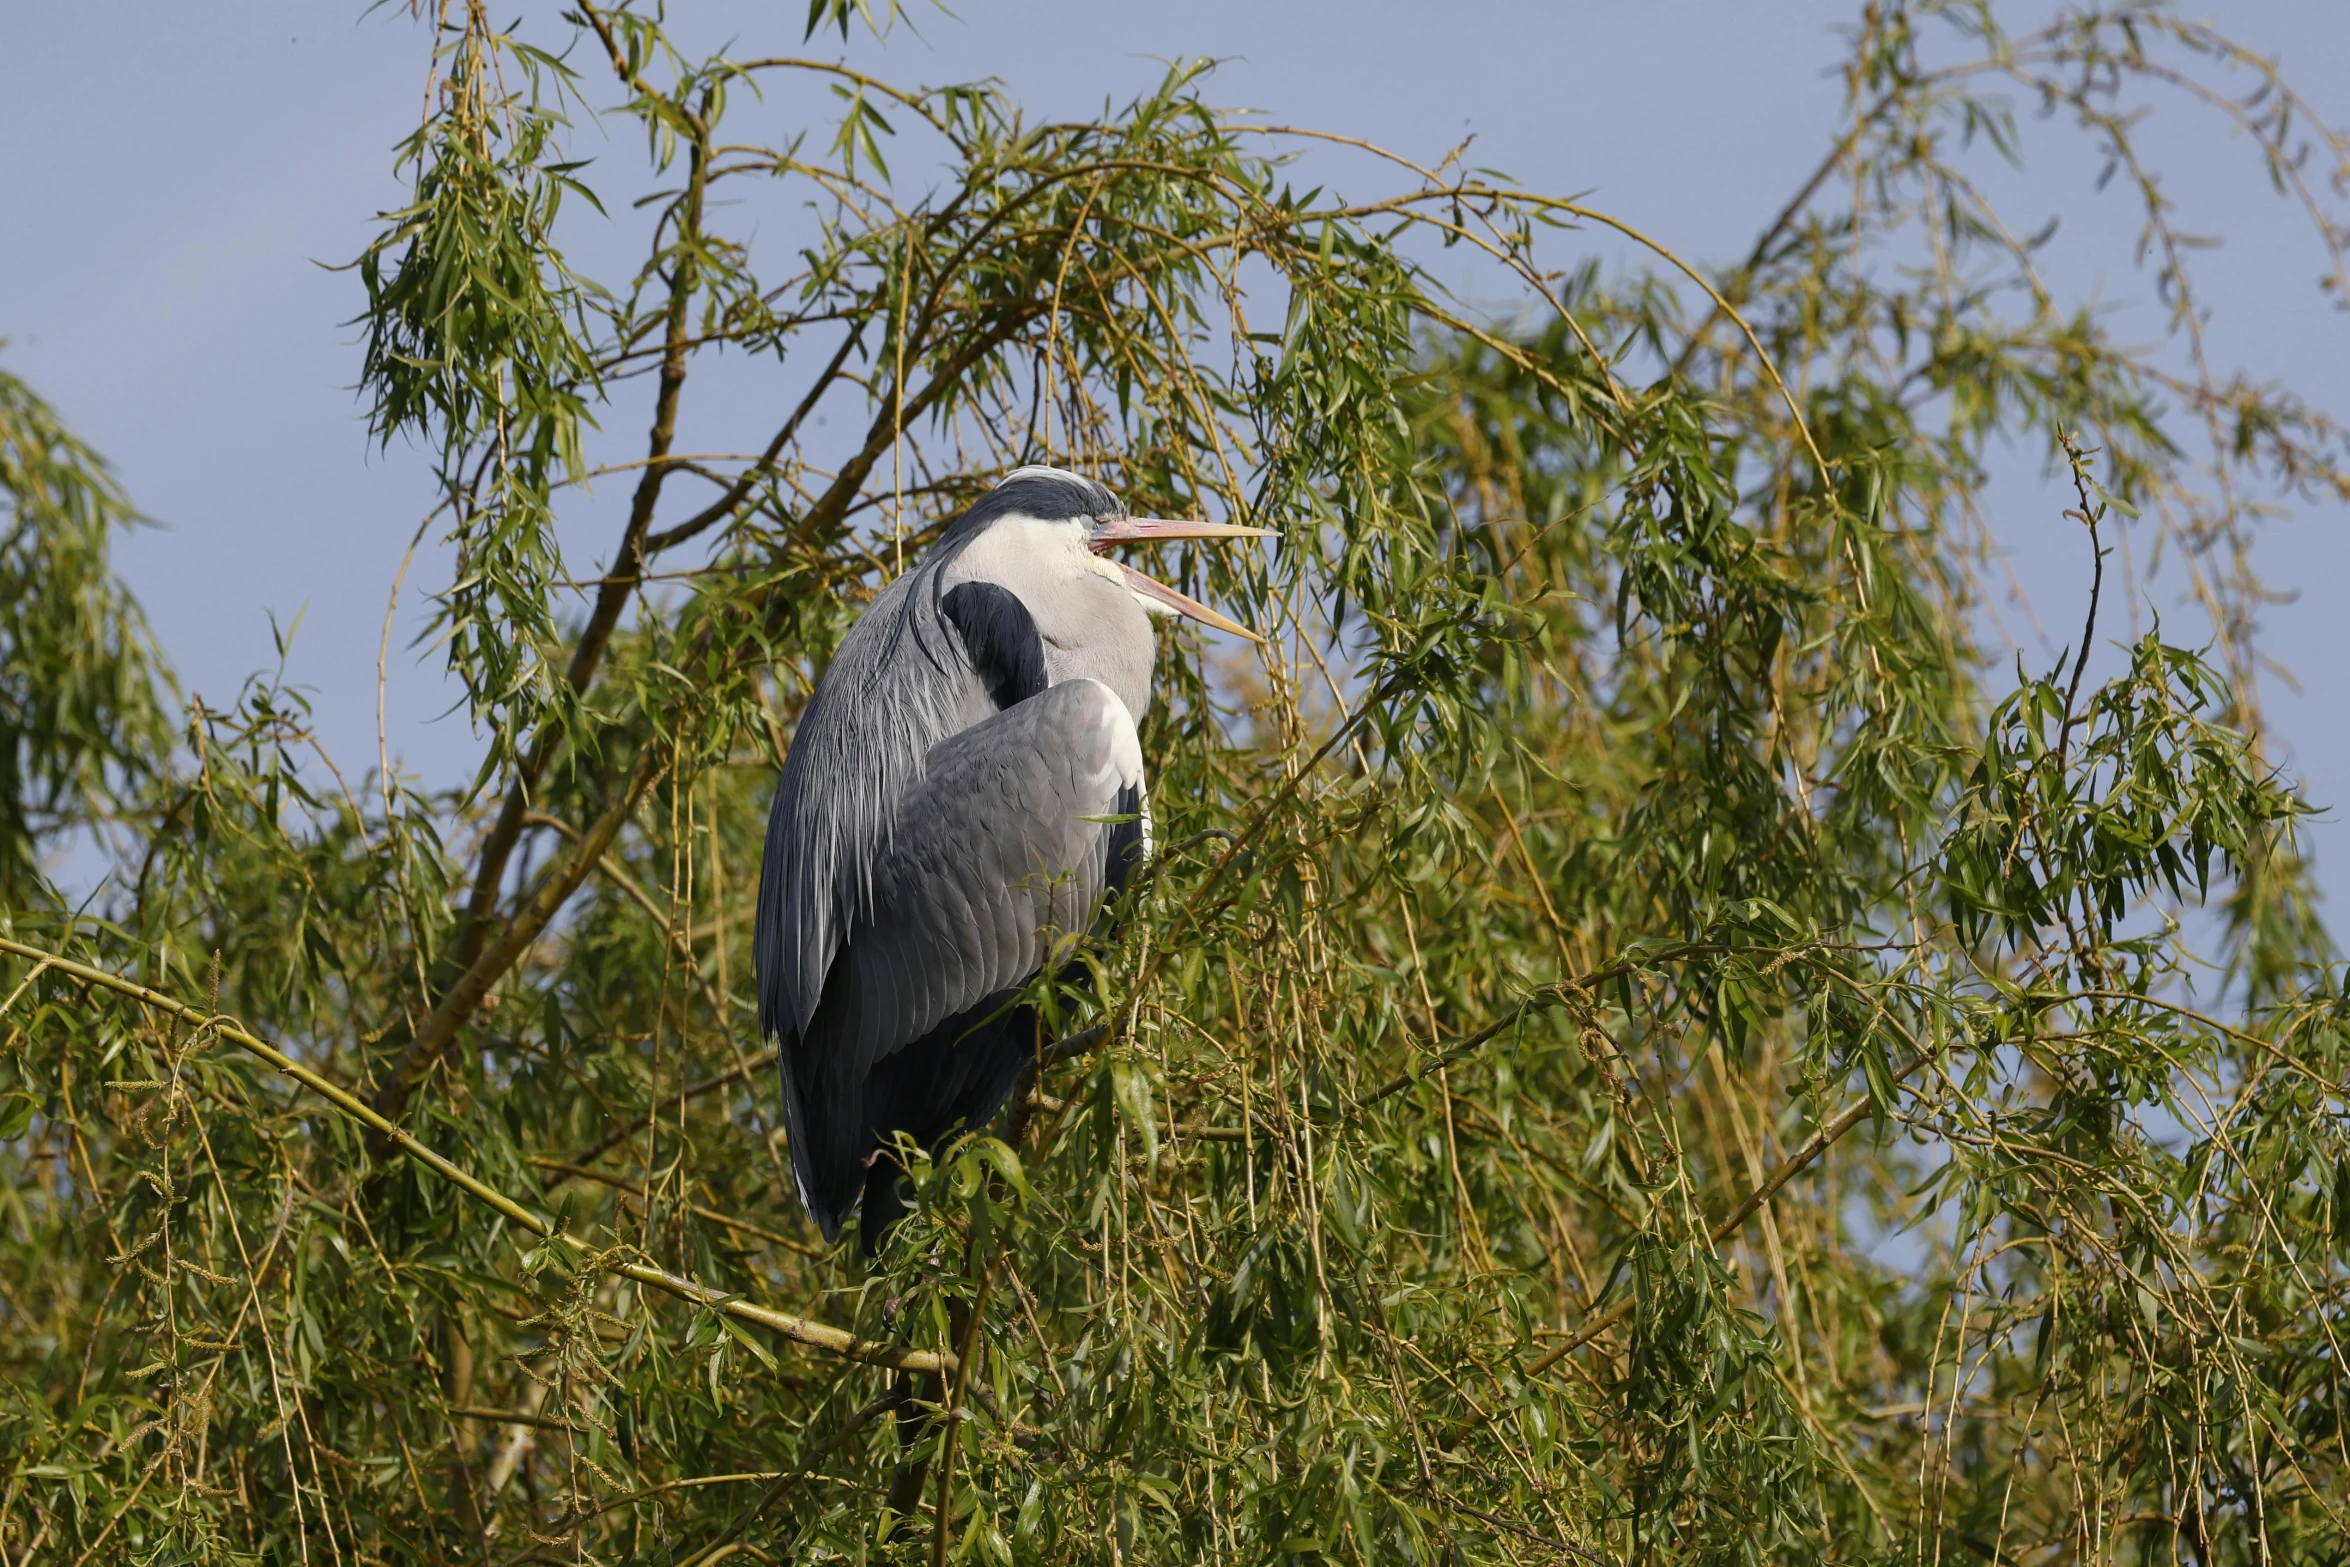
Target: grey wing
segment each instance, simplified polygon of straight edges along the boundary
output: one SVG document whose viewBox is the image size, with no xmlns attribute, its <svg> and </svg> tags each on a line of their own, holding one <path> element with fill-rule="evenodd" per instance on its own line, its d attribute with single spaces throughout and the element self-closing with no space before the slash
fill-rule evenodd
<svg viewBox="0 0 2350 1567">
<path fill-rule="evenodd" d="M 772 803 L 762 873 L 755 940 L 762 1032 L 789 1041 L 809 1028 L 841 941 L 872 897 L 872 865 L 893 836 L 907 793 L 918 786 L 941 742 L 1047 689 L 1042 640 L 1022 601 L 998 585 L 973 581 L 936 594 L 931 572 L 920 571 L 893 584 L 850 632 L 802 717 Z"/>
<path fill-rule="evenodd" d="M 1141 806 L 1142 764 L 1133 718 L 1117 696 L 1101 682 L 1081 678 L 1053 686 L 937 744 L 923 775 L 901 800 L 888 840 L 870 870 L 870 899 L 848 929 L 826 973 L 821 1000 L 806 1029 L 784 1047 L 792 1146 L 803 1195 L 820 1218 L 837 1218 L 849 1204 L 874 1132 L 927 1128 L 869 1126 L 865 1090 L 876 1065 L 975 1008 L 1017 988 L 1092 926 L 1105 897 L 1138 857 L 1140 822 Z"/>
</svg>

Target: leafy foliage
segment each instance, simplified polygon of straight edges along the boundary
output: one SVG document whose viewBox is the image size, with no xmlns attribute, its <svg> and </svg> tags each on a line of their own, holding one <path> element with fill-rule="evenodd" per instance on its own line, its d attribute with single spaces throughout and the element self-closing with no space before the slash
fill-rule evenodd
<svg viewBox="0 0 2350 1567">
<path fill-rule="evenodd" d="M 15 376 L 0 370 L 0 893 L 11 905 L 32 898 L 41 884 L 37 860 L 41 847 L 111 823 L 124 803 L 150 782 L 169 747 L 169 724 L 158 698 L 159 672 L 142 616 L 107 569 L 111 536 L 139 519 L 104 463 L 68 432 L 53 411 Z"/>
<path fill-rule="evenodd" d="M 2292 840 L 2299 803 L 2260 749 L 2250 497 L 2350 495 L 2339 427 L 2282 391 L 2212 376 L 2179 220 L 2136 150 L 2142 94 L 2177 89 L 2225 114 L 2334 247 L 2344 150 L 2268 67 L 2155 5 L 2086 6 L 2012 37 L 1989 6 L 1888 1 L 1854 31 L 1845 134 L 1741 265 L 1556 270 L 1605 214 L 1444 164 L 1369 200 L 1294 188 L 1280 137 L 1209 107 L 1197 65 L 1095 123 L 1029 124 L 993 85 L 914 90 L 797 57 L 682 58 L 652 12 L 581 4 L 550 37 L 516 37 L 468 6 L 437 37 L 432 119 L 403 151 L 418 186 L 360 262 L 376 423 L 431 447 L 459 565 L 437 606 L 485 758 L 464 789 L 321 781 L 299 697 L 262 680 L 167 747 L 135 613 L 102 568 L 123 501 L 20 387 L 4 382 L 13 573 L 84 617 L 2 619 L 19 858 L 102 813 L 125 867 L 88 911 L 24 881 L 3 937 L 0 1540 L 24 1560 L 981 1561 L 2339 1560 L 2349 1466 L 2338 1372 L 2350 1249 L 2346 997 Z M 1041 995 L 1063 1051 L 1003 1123 L 912 1162 L 918 1203 L 871 1268 L 801 1226 L 750 996 L 749 918 L 766 800 L 801 701 L 861 603 L 1002 469 L 1039 458 L 1098 472 L 1141 510 L 1266 524 L 1278 547 L 1173 565 L 1273 637 L 1261 654 L 1169 642 L 1145 739 L 1164 848 L 1082 985 Z M 2056 299 L 1967 166 L 2022 146 L 2003 89 L 2092 137 L 2138 204 L 2175 341 L 2139 351 Z M 2067 659 L 2038 674 L 1983 648 L 1981 503 L 1997 447 L 2041 452 L 2076 494 L 2086 622 Z M 760 453 L 681 455 L 679 414 L 713 353 L 755 362 L 781 414 Z M 2179 563 L 2209 634 L 2136 636 L 2112 680 L 2084 676 L 2155 557 Z M 1528 314 L 1496 322 L 1448 300 L 1418 260 L 1422 239 L 1477 249 L 1525 285 Z M 723 130 L 731 104 L 813 77 L 839 119 L 774 147 Z M 587 478 L 631 485 L 624 530 L 597 570 L 565 559 L 553 523 Z M 638 274 L 591 280 L 556 245 L 591 209 L 651 214 Z M 572 156 L 567 121 L 618 111 L 645 131 L 646 187 Z M 757 219 L 775 199 L 813 204 L 812 237 L 778 260 Z M 642 455 L 602 450 L 631 397 L 650 404 Z M 815 0 L 809 35 L 895 15 Z"/>
</svg>

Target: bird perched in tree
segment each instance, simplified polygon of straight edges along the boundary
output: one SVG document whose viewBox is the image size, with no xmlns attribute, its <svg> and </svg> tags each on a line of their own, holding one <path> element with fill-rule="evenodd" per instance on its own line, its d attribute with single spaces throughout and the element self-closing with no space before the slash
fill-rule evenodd
<svg viewBox="0 0 2350 1567">
<path fill-rule="evenodd" d="M 777 1042 L 790 1151 L 803 1204 L 829 1241 L 862 1197 L 861 1242 L 869 1253 L 902 1210 L 891 1146 L 901 1132 L 930 1147 L 957 1127 L 978 1128 L 1002 1107 L 1039 1049 L 1034 1007 L 1012 1005 L 1023 985 L 1087 931 L 1150 849 L 1138 724 L 1150 701 L 1155 616 L 1180 615 L 1253 639 L 1245 627 L 1102 553 L 1126 541 L 1263 536 L 1267 529 L 1131 517 L 1101 484 L 1052 467 L 1021 467 L 955 521 L 915 567 L 885 588 L 845 637 L 807 704 L 781 773 L 766 838 L 754 940 L 762 1029 Z"/>
</svg>

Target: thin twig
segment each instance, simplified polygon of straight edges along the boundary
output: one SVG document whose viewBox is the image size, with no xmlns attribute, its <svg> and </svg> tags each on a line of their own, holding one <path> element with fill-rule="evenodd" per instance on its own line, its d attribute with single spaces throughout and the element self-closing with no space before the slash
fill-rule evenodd
<svg viewBox="0 0 2350 1567">
<path fill-rule="evenodd" d="M 806 1256 L 821 1257 L 826 1254 L 825 1248 L 789 1237 L 698 1203 L 688 1202 L 682 1206 L 695 1216 L 728 1229 L 743 1233 Z M 611 1173 L 541 1157 L 530 1157 L 527 1162 L 533 1167 L 606 1186 L 643 1202 L 651 1200 L 643 1187 Z"/>
<path fill-rule="evenodd" d="M 2065 514 L 2083 523 L 2089 529 L 2093 558 L 2093 575 L 2084 630 L 2066 693 L 2056 766 L 2061 774 L 2068 756 L 2070 735 L 2079 719 L 2075 704 L 2094 638 L 2102 586 L 2104 553 L 2097 528 L 2106 508 L 2093 504 L 2086 470 L 2091 451 L 2083 451 L 2074 435 L 2068 432 L 2061 438 L 2080 503 L 2079 509 Z"/>
<path fill-rule="evenodd" d="M 1406 1089 L 1487 1044 L 1537 1010 L 1565 1002 L 1570 995 L 1591 992 L 1615 980 L 1665 963 L 1706 956 L 1753 956 L 1785 961 L 1806 952 L 1905 949 L 1907 944 L 1888 943 L 1865 949 L 1834 943 L 1806 943 L 1788 947 L 1760 947 L 1718 943 L 1685 943 L 1639 954 L 1534 991 L 1495 1023 L 1451 1043 L 1434 1046 L 1422 1063 L 1399 1074 L 1353 1101 L 1355 1109 L 1366 1109 Z"/>
<path fill-rule="evenodd" d="M 665 910 L 637 882 L 609 846 L 597 860 L 596 869 L 641 908 L 661 928 L 672 953 L 682 962 L 693 984 L 723 1029 L 727 1014 L 724 996 L 711 986 L 695 964 L 690 941 L 690 930 L 679 930 Z M 540 811 L 525 812 L 525 825 L 547 827 L 575 845 L 581 840 L 578 830 L 560 819 Z"/>
<path fill-rule="evenodd" d="M 526 1426 L 571 1434 L 576 1428 L 572 1422 L 527 1411 L 463 1405 L 449 1405 L 446 1414 L 456 1418 L 477 1419 L 498 1424 Z"/>
</svg>

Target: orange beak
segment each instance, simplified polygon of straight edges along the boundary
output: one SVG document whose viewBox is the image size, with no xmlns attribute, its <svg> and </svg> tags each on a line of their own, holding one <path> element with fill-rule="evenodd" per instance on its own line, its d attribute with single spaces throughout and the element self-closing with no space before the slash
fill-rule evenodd
<svg viewBox="0 0 2350 1567">
<path fill-rule="evenodd" d="M 1273 536 L 1273 530 L 1211 522 L 1141 518 L 1124 518 L 1099 524 L 1088 545 L 1097 555 L 1120 543 L 1180 539 L 1222 539 Z M 1207 626 L 1261 643 L 1264 638 L 1214 609 L 1120 562 L 1119 569 L 1128 589 Z"/>
</svg>

